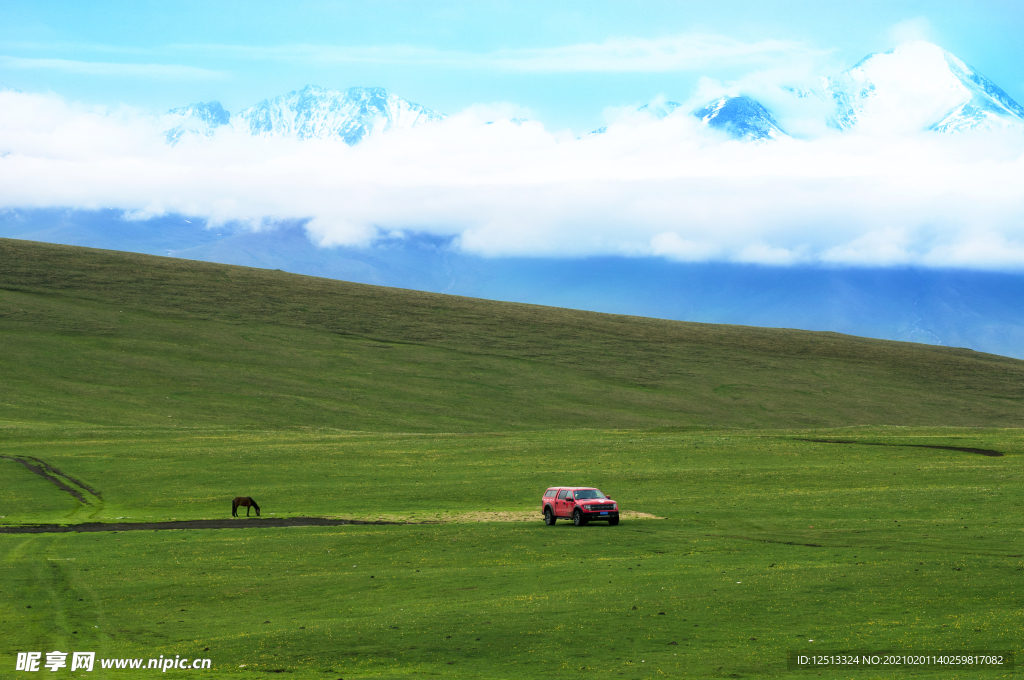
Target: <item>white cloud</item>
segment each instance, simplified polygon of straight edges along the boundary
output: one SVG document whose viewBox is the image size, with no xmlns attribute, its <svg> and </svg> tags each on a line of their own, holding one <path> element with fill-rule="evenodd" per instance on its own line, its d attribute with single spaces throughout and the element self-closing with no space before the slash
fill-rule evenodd
<svg viewBox="0 0 1024 680">
<path fill-rule="evenodd" d="M 94 110 L 67 103 L 57 97 L 0 91 L 0 207 L 120 208 L 136 220 L 171 212 L 198 216 L 217 226 L 231 221 L 252 229 L 271 229 L 281 220 L 306 219 L 311 240 L 324 246 L 359 245 L 419 232 L 451 238 L 457 248 L 487 256 L 654 256 L 686 261 L 728 261 L 770 264 L 916 265 L 1018 270 L 1024 268 L 1024 137 L 1018 132 L 876 136 L 830 133 L 811 140 L 787 139 L 765 145 L 728 141 L 682 110 L 663 118 L 622 114 L 605 133 L 577 138 L 548 130 L 538 122 L 489 121 L 510 107 L 477 107 L 438 123 L 371 137 L 353 148 L 339 142 L 255 138 L 228 132 L 209 138 L 187 138 L 173 148 L 163 142 L 160 119 L 126 109 Z"/>
<path fill-rule="evenodd" d="M 353 63 L 374 63 L 442 66 L 452 68 L 487 69 L 516 72 L 543 73 L 612 72 L 673 72 L 742 64 L 757 64 L 817 60 L 829 53 L 800 42 L 770 39 L 752 42 L 746 42 L 715 34 L 682 34 L 657 38 L 615 37 L 602 42 L 527 49 L 507 49 L 479 53 L 439 50 L 400 45 L 359 47 L 302 44 L 261 47 L 238 45 L 176 45 L 174 49 L 224 54 L 251 59 L 322 65 Z"/>
<path fill-rule="evenodd" d="M 95 62 L 48 58 L 27 58 L 8 56 L 0 56 L 0 67 L 12 69 L 35 69 L 54 70 L 83 75 L 123 77 L 123 76 L 168 79 L 201 79 L 205 80 L 226 78 L 229 74 L 225 72 L 175 64 L 148 64 L 109 62 Z"/>
<path fill-rule="evenodd" d="M 678 261 L 704 261 L 716 258 L 721 255 L 721 246 L 712 239 L 697 241 L 682 238 L 678 233 L 669 231 L 656 234 L 650 239 L 650 250 L 652 255 L 661 256 Z"/>
<path fill-rule="evenodd" d="M 889 42 L 895 45 L 918 41 L 922 41 L 935 42 L 934 30 L 928 19 L 924 17 L 914 17 L 899 22 L 891 27 L 888 32 Z"/>
<path fill-rule="evenodd" d="M 654 39 L 634 38 L 614 38 L 600 43 L 582 44 L 530 50 L 512 50 L 486 55 L 485 60 L 504 70 L 532 72 L 661 72 L 694 70 L 715 66 L 742 64 L 760 64 L 798 59 L 818 59 L 826 53 L 793 41 L 765 40 L 749 43 L 718 35 L 687 34 Z"/>
</svg>

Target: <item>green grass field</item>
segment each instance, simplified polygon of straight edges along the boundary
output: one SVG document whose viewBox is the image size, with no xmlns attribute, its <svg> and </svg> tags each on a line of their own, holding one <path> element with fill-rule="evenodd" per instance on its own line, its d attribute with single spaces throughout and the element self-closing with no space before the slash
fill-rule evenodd
<svg viewBox="0 0 1024 680">
<path fill-rule="evenodd" d="M 95 651 L 100 658 L 211 657 L 213 670 L 167 672 L 195 677 L 396 678 L 929 677 L 1012 677 L 1011 669 L 787 671 L 790 650 L 1017 651 L 1024 636 L 1021 431 L 1024 362 L 959 350 L 802 332 L 688 324 L 433 296 L 231 267 L 0 240 L 0 402 L 0 525 L 224 519 L 236 494 L 256 497 L 264 517 L 236 520 L 250 526 L 270 517 L 325 516 L 405 523 L 292 528 L 0 534 L 0 677 L 34 677 L 14 670 L 17 651 Z M 605 526 L 542 525 L 538 497 L 551 484 L 598 485 L 628 509 L 656 516 Z M 46 461 L 87 501 L 82 502 L 10 458 Z M 123 678 L 158 672 L 98 669 L 84 677 Z M 924 446 L 999 450 L 1001 457 Z M 534 511 L 534 521 L 493 521 Z"/>
<path fill-rule="evenodd" d="M 1024 413 L 1024 361 L 952 348 L 866 339 L 827 333 L 675 322 L 404 291 L 239 267 L 0 239 L 0 342 L 5 350 L 0 399 L 9 421 L 154 426 L 266 428 L 317 427 L 367 431 L 466 432 L 578 428 L 733 427 L 752 428 L 905 425 L 1020 427 Z"/>
</svg>

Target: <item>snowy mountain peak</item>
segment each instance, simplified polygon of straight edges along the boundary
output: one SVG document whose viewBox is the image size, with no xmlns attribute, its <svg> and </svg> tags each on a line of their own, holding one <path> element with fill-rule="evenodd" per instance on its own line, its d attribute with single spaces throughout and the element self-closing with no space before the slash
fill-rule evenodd
<svg viewBox="0 0 1024 680">
<path fill-rule="evenodd" d="M 636 110 L 648 113 L 658 119 L 663 119 L 672 113 L 682 105 L 672 101 L 665 101 L 660 99 L 641 106 Z"/>
<path fill-rule="evenodd" d="M 834 102 L 835 108 L 830 124 L 839 130 L 858 129 L 875 132 L 908 132 L 922 130 L 953 132 L 972 129 L 1015 126 L 1024 123 L 1024 109 L 996 85 L 954 55 L 931 43 L 920 41 L 905 44 L 888 51 L 869 55 L 841 75 L 824 81 L 825 94 Z"/>
<path fill-rule="evenodd" d="M 692 114 L 711 127 L 727 132 L 736 139 L 747 141 L 763 141 L 777 139 L 788 135 L 779 127 L 766 108 L 758 102 L 746 96 L 724 96 L 709 103 Z"/>
<path fill-rule="evenodd" d="M 661 120 L 667 117 L 679 108 L 682 104 L 671 101 L 665 101 L 663 98 L 659 97 L 650 102 L 633 109 L 636 112 L 648 115 L 658 120 Z M 604 134 L 609 130 L 607 125 L 588 132 L 587 137 Z"/>
<path fill-rule="evenodd" d="M 216 128 L 229 123 L 230 115 L 217 100 L 206 103 L 195 103 L 168 111 L 167 115 L 171 122 L 178 123 L 164 132 L 166 141 L 173 146 L 187 133 L 194 133 L 208 137 L 213 135 Z"/>
<path fill-rule="evenodd" d="M 352 88 L 342 91 L 309 85 L 302 89 L 263 101 L 237 114 L 232 121 L 233 127 L 255 136 L 295 136 L 301 139 L 321 139 L 338 137 L 350 145 L 354 145 L 372 133 L 411 127 L 430 121 L 439 121 L 445 117 L 441 114 L 401 98 L 382 88 Z"/>
<path fill-rule="evenodd" d="M 227 124 L 230 119 L 230 113 L 224 109 L 219 101 L 212 101 L 207 103 L 195 103 L 188 106 L 170 110 L 168 114 L 180 115 L 200 120 L 214 127 Z"/>
<path fill-rule="evenodd" d="M 691 113 L 710 127 L 726 132 L 735 139 L 746 141 L 759 141 L 772 140 L 788 136 L 778 125 L 767 110 L 758 102 L 746 96 L 724 96 Z M 659 99 L 636 108 L 637 112 L 645 113 L 659 120 L 667 117 L 679 109 L 682 105 L 676 102 Z M 606 133 L 609 127 L 605 126 L 592 131 L 588 136 Z"/>
</svg>

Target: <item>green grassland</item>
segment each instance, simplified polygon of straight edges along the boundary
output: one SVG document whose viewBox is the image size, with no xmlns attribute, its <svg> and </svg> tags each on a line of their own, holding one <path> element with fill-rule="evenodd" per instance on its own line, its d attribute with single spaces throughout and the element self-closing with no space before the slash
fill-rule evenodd
<svg viewBox="0 0 1024 680">
<path fill-rule="evenodd" d="M 102 508 L 83 507 L 81 516 L 154 520 L 228 516 L 227 502 L 240 484 L 260 499 L 265 515 L 404 516 L 413 524 L 305 528 L 3 535 L 3 613 L 10 649 L 87 648 L 108 657 L 206 653 L 217 662 L 215 676 L 270 677 L 269 671 L 286 670 L 294 677 L 582 677 L 596 670 L 619 677 L 782 677 L 789 649 L 1017 650 L 1024 627 L 1020 514 L 1023 444 L 1013 431 L 897 428 L 825 432 L 828 437 L 890 446 L 807 442 L 821 430 L 687 433 L 608 431 L 425 435 L 223 431 L 185 437 L 173 429 L 131 433 L 34 427 L 9 431 L 3 455 L 41 455 L 71 474 L 101 484 Z M 547 480 L 582 479 L 601 485 L 626 507 L 665 518 L 629 521 L 616 527 L 510 522 L 428 523 L 449 512 L 532 509 Z M 1003 458 L 905 446 L 921 443 L 998 449 Z M 6 502 L 0 511 L 17 520 L 34 507 L 18 497 L 17 508 Z M 975 677 L 971 672 L 915 673 L 915 677 Z M 53 485 L 34 496 L 42 503 L 61 492 Z M 23 481 L 7 477 L 1 498 Z"/>
<path fill-rule="evenodd" d="M 825 427 L 855 424 L 1020 427 L 1024 410 L 1024 361 L 952 348 L 874 340 L 827 333 L 675 322 L 487 301 L 353 284 L 255 269 L 0 239 L 0 343 L 5 351 L 0 400 L 9 420 L 144 426 L 327 427 L 349 430 L 436 432 L 571 428 L 732 427 Z"/>
<path fill-rule="evenodd" d="M 394 678 L 930 677 L 1011 677 L 1004 670 L 786 671 L 788 650 L 1019 651 L 1024 627 L 1024 538 L 1021 534 L 1024 362 L 961 350 L 806 332 L 679 323 L 429 295 L 220 265 L 0 240 L 0 457 L 0 525 L 228 518 L 232 496 L 253 495 L 264 517 L 236 520 L 247 529 L 0 534 L 0 677 L 30 677 L 12 672 L 17 651 L 96 651 L 99 657 L 204 656 L 214 660 L 212 671 L 168 671 L 197 677 Z M 627 509 L 657 516 L 608 525 L 544 527 L 537 512 L 540 492 L 551 483 L 599 485 Z M 381 518 L 402 523 L 251 529 L 267 517 Z M 83 503 L 10 458 L 45 460 L 83 494 Z M 497 522 L 498 513 L 537 511 L 536 521 Z M 980 447 L 1004 453 L 998 457 L 922 446 Z M 154 672 L 97 670 L 86 677 L 121 678 Z"/>
</svg>

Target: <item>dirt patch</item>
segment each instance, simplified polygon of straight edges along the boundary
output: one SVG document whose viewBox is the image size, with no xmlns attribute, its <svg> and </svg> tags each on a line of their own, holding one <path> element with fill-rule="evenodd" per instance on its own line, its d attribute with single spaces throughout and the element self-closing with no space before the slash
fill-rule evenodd
<svg viewBox="0 0 1024 680">
<path fill-rule="evenodd" d="M 843 444 L 851 445 L 856 444 L 868 446 L 903 447 L 913 447 L 955 451 L 976 454 L 993 457 L 1001 457 L 1005 455 L 1001 452 L 993 450 L 969 447 L 961 447 L 941 445 L 919 444 L 892 444 L 872 442 L 862 442 L 846 440 L 806 439 L 798 439 L 798 441 L 802 441 L 818 443 Z"/>
</svg>

